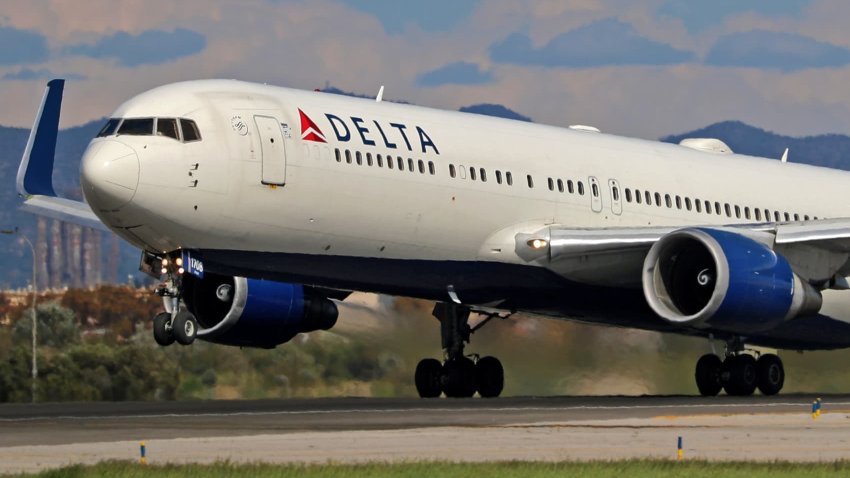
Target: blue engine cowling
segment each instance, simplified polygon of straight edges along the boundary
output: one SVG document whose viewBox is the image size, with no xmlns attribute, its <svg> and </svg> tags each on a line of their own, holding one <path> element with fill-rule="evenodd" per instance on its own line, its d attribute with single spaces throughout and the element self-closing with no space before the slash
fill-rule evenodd
<svg viewBox="0 0 850 478">
<path fill-rule="evenodd" d="M 642 280 L 645 297 L 653 310 L 664 319 L 677 324 L 699 328 L 708 328 L 740 334 L 769 330 L 784 321 L 799 316 L 817 313 L 822 305 L 820 293 L 796 275 L 786 259 L 764 244 L 735 232 L 704 228 L 691 228 L 675 231 L 665 236 L 653 245 L 645 260 Z"/>
<path fill-rule="evenodd" d="M 332 301 L 301 285 L 218 275 L 206 273 L 202 279 L 188 274 L 183 276 L 183 298 L 188 310 L 194 314 L 200 326 L 198 337 L 207 341 L 229 345 L 268 348 L 287 342 L 300 333 L 329 329 L 335 325 L 338 315 L 337 307 Z"/>
</svg>

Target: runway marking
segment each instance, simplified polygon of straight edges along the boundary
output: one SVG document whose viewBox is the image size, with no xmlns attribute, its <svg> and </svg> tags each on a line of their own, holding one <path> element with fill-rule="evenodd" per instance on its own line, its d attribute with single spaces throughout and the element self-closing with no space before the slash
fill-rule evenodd
<svg viewBox="0 0 850 478">
<path fill-rule="evenodd" d="M 64 421 L 81 420 L 112 420 L 154 418 L 205 418 L 251 416 L 321 415 L 342 414 L 358 414 L 409 413 L 486 412 L 547 411 L 551 412 L 587 410 L 638 410 L 659 409 L 728 408 L 747 406 L 753 408 L 802 407 L 810 407 L 810 402 L 745 403 L 747 402 L 738 402 L 734 403 L 698 404 L 642 405 L 585 405 L 562 407 L 504 407 L 484 408 L 476 407 L 454 408 L 427 408 L 421 407 L 411 408 L 367 409 L 358 408 L 331 410 L 295 410 L 227 412 L 183 413 L 107 415 L 79 416 L 67 415 L 8 418 L 0 418 L 0 423 L 6 423 L 60 420 Z M 850 402 L 829 402 L 828 406 L 850 406 Z M 708 413 L 699 415 L 712 415 Z"/>
</svg>

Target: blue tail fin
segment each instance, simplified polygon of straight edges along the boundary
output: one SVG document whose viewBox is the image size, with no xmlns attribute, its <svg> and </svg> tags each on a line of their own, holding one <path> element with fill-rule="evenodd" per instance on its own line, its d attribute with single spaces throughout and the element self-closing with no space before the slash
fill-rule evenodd
<svg viewBox="0 0 850 478">
<path fill-rule="evenodd" d="M 54 160 L 64 83 L 64 79 L 55 79 L 48 82 L 47 87 L 17 173 L 17 193 L 23 197 L 33 195 L 56 196 L 52 182 Z"/>
</svg>

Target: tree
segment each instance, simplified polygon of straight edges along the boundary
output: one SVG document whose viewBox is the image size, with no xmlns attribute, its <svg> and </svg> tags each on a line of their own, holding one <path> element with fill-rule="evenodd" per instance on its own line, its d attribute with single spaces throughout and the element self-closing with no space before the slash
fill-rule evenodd
<svg viewBox="0 0 850 478">
<path fill-rule="evenodd" d="M 38 329 L 38 346 L 47 346 L 56 348 L 65 347 L 80 342 L 80 332 L 75 313 L 55 302 L 50 302 L 37 305 Z M 32 325 L 32 309 L 27 309 L 15 325 L 13 331 L 14 340 L 18 343 L 28 343 L 31 337 Z"/>
</svg>

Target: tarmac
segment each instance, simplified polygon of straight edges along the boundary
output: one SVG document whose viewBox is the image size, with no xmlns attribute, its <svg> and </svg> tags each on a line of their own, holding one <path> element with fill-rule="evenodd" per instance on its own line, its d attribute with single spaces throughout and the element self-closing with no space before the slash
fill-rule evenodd
<svg viewBox="0 0 850 478">
<path fill-rule="evenodd" d="M 208 463 L 220 460 L 243 462 L 304 463 L 433 460 L 466 461 L 517 460 L 583 460 L 633 458 L 677 458 L 677 437 L 683 437 L 683 459 L 823 461 L 850 459 L 850 395 L 822 396 L 822 415 L 813 419 L 811 409 L 814 395 L 788 395 L 773 397 L 689 397 L 685 396 L 597 397 L 528 397 L 489 399 L 395 399 L 351 398 L 242 401 L 215 401 L 30 404 L 0 404 L 0 473 L 38 471 L 75 463 L 95 463 L 106 459 L 139 460 L 140 440 L 145 442 L 148 463 Z"/>
</svg>

